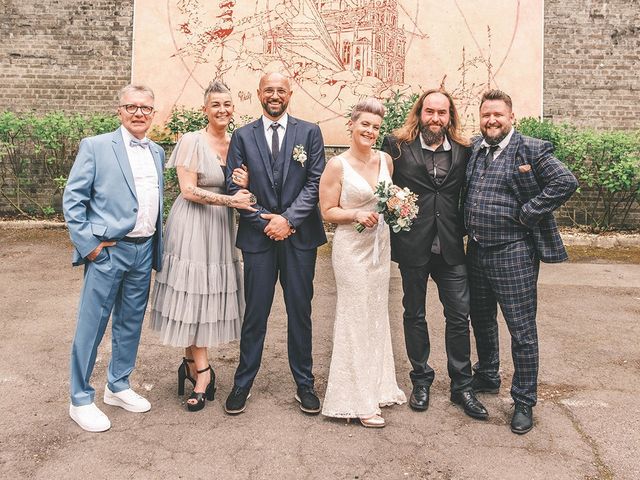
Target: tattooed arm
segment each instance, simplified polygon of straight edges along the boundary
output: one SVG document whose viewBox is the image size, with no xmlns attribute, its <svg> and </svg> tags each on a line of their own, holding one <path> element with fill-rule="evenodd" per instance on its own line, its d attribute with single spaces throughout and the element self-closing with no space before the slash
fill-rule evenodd
<svg viewBox="0 0 640 480">
<path fill-rule="evenodd" d="M 224 206 L 232 208 L 246 209 L 252 211 L 256 211 L 251 205 L 256 202 L 248 190 L 242 189 L 231 195 L 215 193 L 208 191 L 197 186 L 197 173 L 187 170 L 183 167 L 177 167 L 177 173 L 181 192 L 183 197 L 187 200 L 206 205 L 211 205 Z"/>
</svg>

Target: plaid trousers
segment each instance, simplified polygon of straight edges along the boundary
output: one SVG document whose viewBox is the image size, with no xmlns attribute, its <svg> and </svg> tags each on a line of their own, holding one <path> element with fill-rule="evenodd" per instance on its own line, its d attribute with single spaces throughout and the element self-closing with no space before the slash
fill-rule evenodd
<svg viewBox="0 0 640 480">
<path fill-rule="evenodd" d="M 527 238 L 503 245 L 483 248 L 476 242 L 470 239 L 467 256 L 471 301 L 470 319 L 476 341 L 478 362 L 474 367 L 475 373 L 497 383 L 499 382 L 499 352 L 497 314 L 497 304 L 499 304 L 511 336 L 512 357 L 514 366 L 511 395 L 514 400 L 532 406 L 537 403 L 537 382 L 539 363 L 538 341 L 536 321 L 537 299 L 537 282 L 539 270 L 539 261 L 532 237 Z"/>
</svg>

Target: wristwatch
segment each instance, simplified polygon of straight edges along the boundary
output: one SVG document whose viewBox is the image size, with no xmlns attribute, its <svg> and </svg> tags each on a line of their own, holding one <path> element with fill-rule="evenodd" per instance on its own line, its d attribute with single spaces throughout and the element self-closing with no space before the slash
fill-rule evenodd
<svg viewBox="0 0 640 480">
<path fill-rule="evenodd" d="M 285 217 L 283 217 L 287 222 L 288 225 L 291 230 L 292 235 L 293 234 L 296 233 L 296 230 L 294 226 L 290 220 Z"/>
</svg>

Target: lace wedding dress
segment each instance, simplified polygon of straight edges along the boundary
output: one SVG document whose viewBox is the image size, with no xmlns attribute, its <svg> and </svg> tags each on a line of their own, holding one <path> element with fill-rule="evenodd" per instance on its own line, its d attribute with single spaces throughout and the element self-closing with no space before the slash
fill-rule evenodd
<svg viewBox="0 0 640 480">
<path fill-rule="evenodd" d="M 397 386 L 391 340 L 388 313 L 388 298 L 390 267 L 389 227 L 381 219 L 377 227 L 358 233 L 352 224 L 338 226 L 333 239 L 332 258 L 337 290 L 337 299 L 332 358 L 322 413 L 327 416 L 344 418 L 367 417 L 381 413 L 379 406 L 406 403 L 405 394 Z M 377 201 L 372 188 L 365 179 L 356 172 L 343 157 L 338 156 L 342 164 L 343 174 L 340 206 L 346 209 L 375 210 Z M 384 156 L 380 153 L 380 167 L 377 181 L 391 181 Z"/>
</svg>

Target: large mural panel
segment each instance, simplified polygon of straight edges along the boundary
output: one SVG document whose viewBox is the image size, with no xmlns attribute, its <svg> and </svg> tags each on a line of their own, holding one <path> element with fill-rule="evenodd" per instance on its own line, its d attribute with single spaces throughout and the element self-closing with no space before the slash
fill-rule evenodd
<svg viewBox="0 0 640 480">
<path fill-rule="evenodd" d="M 232 89 L 237 116 L 259 117 L 261 110 L 256 91 L 259 79 L 265 72 L 280 71 L 293 79 L 293 95 L 289 110 L 292 115 L 320 124 L 328 145 L 348 144 L 344 114 L 361 98 L 367 96 L 386 98 L 397 92 L 408 94 L 443 85 L 457 99 L 465 128 L 470 133 L 477 130 L 477 112 L 479 95 L 490 86 L 500 88 L 512 95 L 516 116 L 539 116 L 542 110 L 543 0 L 168 0 L 136 0 L 134 22 L 133 81 L 148 84 L 156 91 L 157 122 L 162 123 L 176 106 L 199 107 L 202 103 L 202 92 L 211 79 L 220 78 Z"/>
</svg>

